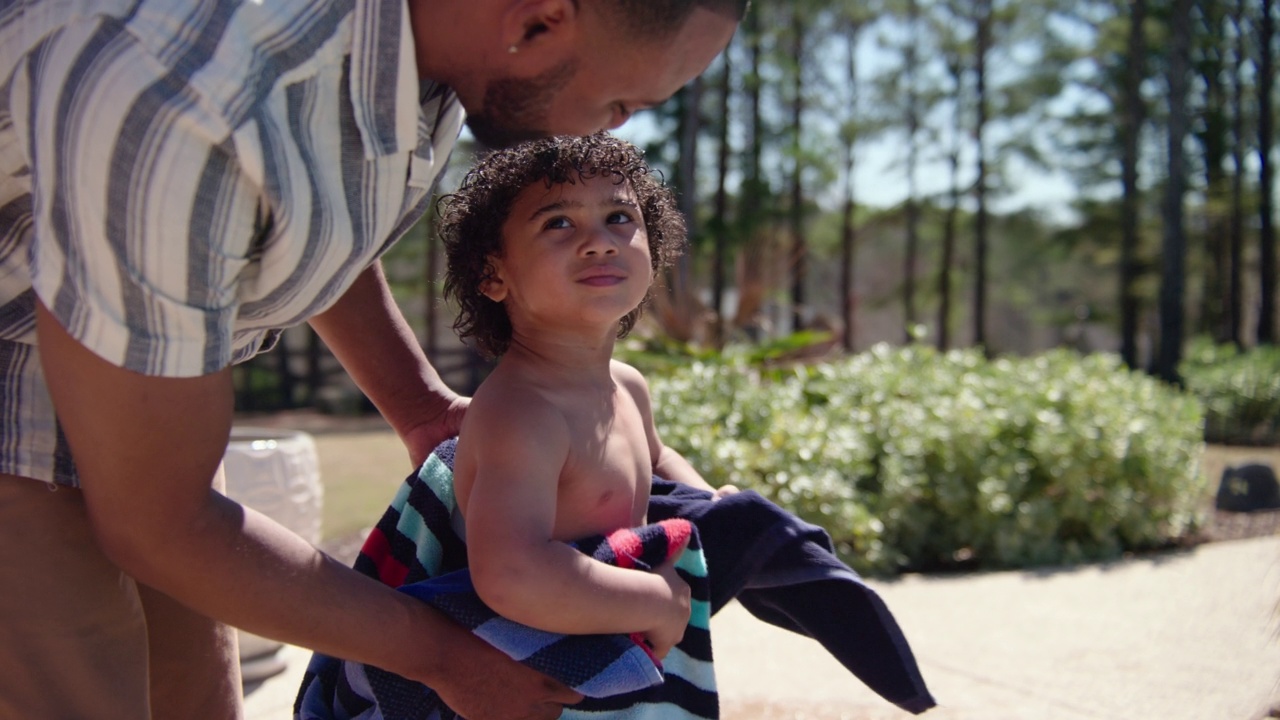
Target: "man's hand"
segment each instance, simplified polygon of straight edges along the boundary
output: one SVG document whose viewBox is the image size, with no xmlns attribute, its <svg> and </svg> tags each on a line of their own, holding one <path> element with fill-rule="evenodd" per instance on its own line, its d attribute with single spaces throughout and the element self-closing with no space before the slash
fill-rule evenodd
<svg viewBox="0 0 1280 720">
<path fill-rule="evenodd" d="M 564 705 L 577 703 L 584 697 L 558 682 L 515 661 L 459 627 L 459 633 L 471 636 L 469 640 L 457 638 L 450 645 L 456 651 L 446 661 L 446 667 L 438 674 L 432 686 L 446 703 L 461 716 L 471 720 L 548 720 L 560 717 Z"/>
<path fill-rule="evenodd" d="M 415 468 L 419 467 L 440 443 L 459 434 L 463 418 L 470 403 L 470 398 L 456 396 L 436 414 L 423 417 L 421 422 L 405 429 L 400 434 Z"/>
</svg>

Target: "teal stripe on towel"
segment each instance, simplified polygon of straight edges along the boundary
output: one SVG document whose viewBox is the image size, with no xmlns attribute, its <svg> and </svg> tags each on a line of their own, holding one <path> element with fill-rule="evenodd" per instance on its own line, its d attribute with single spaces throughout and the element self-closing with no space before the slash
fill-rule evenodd
<svg viewBox="0 0 1280 720">
<path fill-rule="evenodd" d="M 668 655 L 664 662 L 664 668 L 668 668 L 667 672 L 677 674 L 698 688 L 710 693 L 717 693 L 717 687 L 713 664 L 694 658 L 681 651 L 677 645 Z"/>
<path fill-rule="evenodd" d="M 708 573 L 704 552 L 700 549 L 696 551 L 685 551 L 677 560 L 675 567 L 686 572 L 695 577 L 706 578 Z M 690 625 L 705 630 L 710 630 L 711 607 L 709 601 L 694 599 L 691 604 Z"/>
<path fill-rule="evenodd" d="M 566 707 L 561 716 L 561 720 L 628 720 L 707 720 L 702 716 L 694 714 L 673 703 L 642 703 L 625 709 L 601 712 L 586 712 Z"/>
<path fill-rule="evenodd" d="M 456 505 L 453 483 L 453 474 L 450 468 L 438 457 L 433 453 L 421 467 L 418 474 L 419 479 L 426 483 L 431 490 L 451 514 L 455 511 Z"/>
<path fill-rule="evenodd" d="M 423 518 L 407 501 L 400 509 L 400 518 L 396 527 L 398 532 L 414 540 L 416 556 L 430 578 L 440 574 L 442 564 L 443 550 L 439 541 L 427 526 Z"/>
</svg>

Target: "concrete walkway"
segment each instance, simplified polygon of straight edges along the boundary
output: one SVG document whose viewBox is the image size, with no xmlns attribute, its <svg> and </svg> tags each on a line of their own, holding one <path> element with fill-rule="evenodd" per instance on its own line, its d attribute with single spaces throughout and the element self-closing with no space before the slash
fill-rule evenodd
<svg viewBox="0 0 1280 720">
<path fill-rule="evenodd" d="M 1193 550 L 1070 569 L 979 574 L 949 577 L 913 577 L 875 584 L 906 633 L 940 707 L 922 716 L 936 720 L 1260 720 L 1280 701 L 1280 536 L 1203 545 Z M 764 624 L 733 603 L 712 620 L 723 717 L 727 720 L 897 720 L 908 717 L 862 686 L 814 642 Z M 245 699 L 248 720 L 286 720 L 310 653 L 290 647 L 281 652 L 288 670 L 251 690 Z"/>
</svg>

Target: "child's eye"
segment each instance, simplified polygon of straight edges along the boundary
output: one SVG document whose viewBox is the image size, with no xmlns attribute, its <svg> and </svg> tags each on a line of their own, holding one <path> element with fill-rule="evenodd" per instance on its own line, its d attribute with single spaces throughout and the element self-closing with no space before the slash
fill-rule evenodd
<svg viewBox="0 0 1280 720">
<path fill-rule="evenodd" d="M 568 218 L 563 216 L 556 216 L 547 220 L 544 225 L 544 229 L 557 229 L 569 227 L 570 223 Z"/>
<path fill-rule="evenodd" d="M 623 211 L 616 211 L 608 215 L 607 223 L 612 224 L 624 224 L 634 222 L 634 219 L 630 213 Z"/>
</svg>

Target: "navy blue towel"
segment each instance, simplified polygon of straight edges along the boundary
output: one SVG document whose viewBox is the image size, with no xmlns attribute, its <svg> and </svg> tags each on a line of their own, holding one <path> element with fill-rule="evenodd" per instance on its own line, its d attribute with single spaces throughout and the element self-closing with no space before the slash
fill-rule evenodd
<svg viewBox="0 0 1280 720">
<path fill-rule="evenodd" d="M 695 522 L 706 556 L 713 614 L 734 598 L 759 619 L 817 640 L 823 647 L 871 689 L 902 708 L 917 715 L 935 706 L 905 637 L 883 600 L 850 568 L 836 557 L 830 537 L 823 529 L 799 519 L 753 491 L 745 491 L 713 501 L 710 494 L 688 486 L 654 478 L 649 509 L 650 522 L 678 516 Z"/>
</svg>

